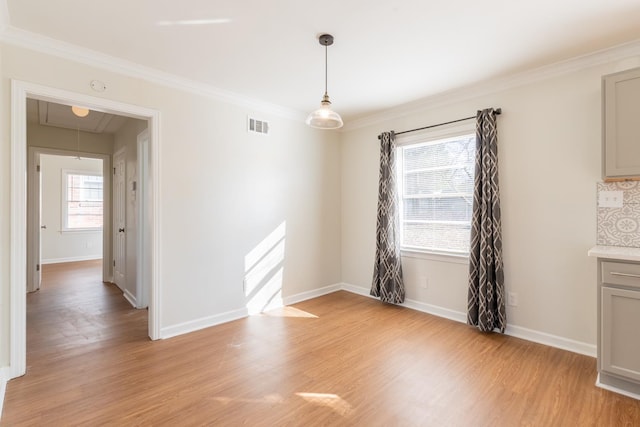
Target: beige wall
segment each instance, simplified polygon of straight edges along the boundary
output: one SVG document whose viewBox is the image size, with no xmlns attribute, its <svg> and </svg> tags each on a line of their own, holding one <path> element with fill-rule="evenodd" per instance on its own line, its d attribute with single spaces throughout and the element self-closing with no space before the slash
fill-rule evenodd
<svg viewBox="0 0 640 427">
<path fill-rule="evenodd" d="M 600 178 L 601 140 L 600 76 L 638 64 L 639 57 L 624 61 L 582 70 L 437 108 L 426 108 L 420 112 L 348 132 L 342 134 L 342 278 L 344 282 L 365 288 L 370 288 L 374 253 L 375 218 L 378 171 L 378 133 L 387 130 L 401 131 L 472 115 L 480 108 L 501 107 L 504 113 L 498 118 L 500 177 L 502 206 L 505 282 L 507 290 L 519 294 L 519 307 L 507 307 L 508 324 L 590 345 L 596 343 L 596 259 L 586 257 L 587 250 L 595 244 L 596 216 L 595 185 Z M 440 261 L 403 258 L 408 298 L 466 316 L 467 265 Z M 423 277 L 429 281 L 426 290 L 418 286 Z"/>
<path fill-rule="evenodd" d="M 10 352 L 9 341 L 10 313 L 9 309 L 10 287 L 9 279 L 10 263 L 10 211 L 11 207 L 10 182 L 10 142 L 9 138 L 10 132 L 8 125 L 10 121 L 10 107 L 7 101 L 9 85 L 7 80 L 3 79 L 0 83 L 0 95 L 3 99 L 0 103 L 0 142 L 1 146 L 0 155 L 0 188 L 0 366 L 4 367 L 8 365 Z M 0 69 L 4 69 L 4 53 L 0 44 Z M 4 375 L 0 370 L 0 383 L 4 380 Z"/>
<path fill-rule="evenodd" d="M 0 203 L 0 314 L 0 367 L 8 363 L 9 252 L 10 220 L 10 129 L 6 126 L 10 116 L 10 79 L 16 79 L 159 110 L 161 117 L 159 146 L 155 147 L 160 153 L 160 205 L 162 300 L 161 329 L 242 309 L 246 303 L 243 288 L 245 256 L 280 224 L 286 221 L 286 246 L 283 267 L 282 293 L 285 297 L 340 282 L 340 152 L 337 134 L 309 129 L 302 121 L 288 119 L 229 103 L 162 86 L 13 46 L 2 45 L 2 96 L 0 104 Z M 247 134 L 246 129 L 247 114 L 270 121 L 272 133 L 267 137 Z M 94 79 L 105 81 L 108 90 L 101 94 L 91 91 L 88 83 Z"/>
<path fill-rule="evenodd" d="M 34 147 L 49 148 L 68 151 L 74 156 L 78 149 L 78 135 L 76 130 L 67 129 L 30 123 L 27 127 L 27 146 Z M 82 152 L 98 154 L 112 154 L 113 150 L 113 135 L 107 134 L 99 134 L 88 132 L 80 131 L 80 140 L 79 145 Z"/>
</svg>

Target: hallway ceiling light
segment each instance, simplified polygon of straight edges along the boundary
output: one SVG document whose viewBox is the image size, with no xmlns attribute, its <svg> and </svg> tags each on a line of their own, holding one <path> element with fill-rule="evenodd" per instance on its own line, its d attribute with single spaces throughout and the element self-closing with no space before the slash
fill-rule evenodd
<svg viewBox="0 0 640 427">
<path fill-rule="evenodd" d="M 330 102 L 327 90 L 327 62 L 327 47 L 333 44 L 334 37 L 328 34 L 324 34 L 319 37 L 319 43 L 325 47 L 325 92 L 321 102 L 321 107 L 310 114 L 306 120 L 306 124 L 312 127 L 322 129 L 336 129 L 343 126 L 343 122 L 339 114 L 331 110 L 331 102 Z"/>
<path fill-rule="evenodd" d="M 79 117 L 85 117 L 89 114 L 90 110 L 89 109 L 77 106 L 72 106 L 71 109 L 74 114 Z"/>
</svg>

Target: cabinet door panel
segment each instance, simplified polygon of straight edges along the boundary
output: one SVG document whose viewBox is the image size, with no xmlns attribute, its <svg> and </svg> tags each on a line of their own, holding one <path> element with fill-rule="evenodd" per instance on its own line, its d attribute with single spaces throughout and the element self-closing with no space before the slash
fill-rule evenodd
<svg viewBox="0 0 640 427">
<path fill-rule="evenodd" d="M 602 287 L 602 312 L 602 332 L 601 336 L 602 342 L 602 362 L 601 367 L 603 371 L 640 382 L 640 292 L 616 288 Z"/>
<path fill-rule="evenodd" d="M 640 176 L 640 120 L 638 120 L 638 112 L 640 108 L 640 68 L 603 77 L 603 103 L 604 171 L 605 177 L 621 177 Z"/>
</svg>

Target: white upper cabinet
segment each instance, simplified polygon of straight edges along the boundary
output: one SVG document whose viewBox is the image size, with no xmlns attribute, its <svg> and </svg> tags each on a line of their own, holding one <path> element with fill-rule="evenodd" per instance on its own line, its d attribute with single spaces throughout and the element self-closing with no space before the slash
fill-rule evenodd
<svg viewBox="0 0 640 427">
<path fill-rule="evenodd" d="M 603 112 L 603 176 L 604 180 L 640 179 L 640 67 L 602 77 Z"/>
</svg>

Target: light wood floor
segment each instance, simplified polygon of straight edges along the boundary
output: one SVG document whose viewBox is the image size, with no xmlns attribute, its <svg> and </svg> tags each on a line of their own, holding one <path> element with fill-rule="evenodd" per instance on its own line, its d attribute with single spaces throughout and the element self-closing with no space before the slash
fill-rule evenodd
<svg viewBox="0 0 640 427">
<path fill-rule="evenodd" d="M 132 310 L 114 285 L 101 284 L 99 263 L 45 266 L 43 290 L 28 296 L 28 375 L 8 382 L 2 426 L 39 425 L 113 425 L 320 426 L 640 426 L 640 402 L 594 387 L 596 364 L 592 358 L 504 336 L 482 334 L 465 325 L 340 291 L 266 315 L 251 317 L 168 340 L 152 342 L 146 338 L 146 311 Z"/>
</svg>

